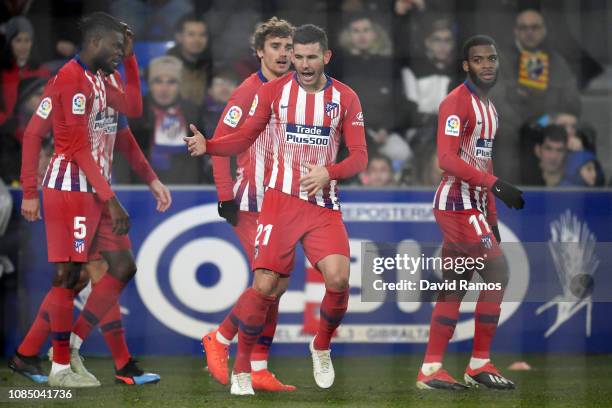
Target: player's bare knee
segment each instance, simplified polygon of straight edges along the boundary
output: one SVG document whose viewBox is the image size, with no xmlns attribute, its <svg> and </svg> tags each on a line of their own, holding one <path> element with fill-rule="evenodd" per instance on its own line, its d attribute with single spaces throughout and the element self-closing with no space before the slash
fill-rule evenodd
<svg viewBox="0 0 612 408">
<path fill-rule="evenodd" d="M 74 286 L 75 293 L 79 293 L 81 291 L 88 285 L 89 281 L 89 275 L 87 272 L 85 267 L 82 267 L 79 275 L 79 279 L 75 287 Z"/>
<path fill-rule="evenodd" d="M 94 260 L 87 263 L 83 269 L 84 269 L 92 283 L 97 283 L 104 275 L 108 271 L 108 266 L 106 262 L 102 259 L 98 260 Z"/>
<path fill-rule="evenodd" d="M 280 277 L 278 273 L 268 270 L 264 269 L 256 269 L 255 272 L 252 288 L 264 295 L 268 296 L 272 296 L 276 295 L 276 292 L 279 285 Z"/>
<path fill-rule="evenodd" d="M 130 281 L 133 278 L 137 271 L 137 266 L 133 260 L 126 260 L 118 265 L 118 272 L 120 279 L 124 282 Z"/>
<path fill-rule="evenodd" d="M 338 292 L 347 290 L 349 287 L 349 279 L 348 274 L 329 274 L 325 279 L 325 285 L 327 289 L 332 290 Z"/>
<path fill-rule="evenodd" d="M 279 298 L 287 291 L 289 283 L 289 278 L 285 277 L 280 277 L 279 281 L 274 294 L 272 294 L 278 298 Z"/>
<path fill-rule="evenodd" d="M 74 289 L 79 281 L 80 276 L 81 264 L 79 263 L 66 262 L 57 264 L 56 269 L 53 280 L 53 286 L 71 289 Z"/>
</svg>

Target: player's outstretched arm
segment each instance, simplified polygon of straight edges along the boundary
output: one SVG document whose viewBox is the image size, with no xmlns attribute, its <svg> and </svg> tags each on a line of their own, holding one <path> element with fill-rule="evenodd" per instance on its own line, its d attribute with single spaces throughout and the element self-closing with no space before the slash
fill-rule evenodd
<svg viewBox="0 0 612 408">
<path fill-rule="evenodd" d="M 183 138 L 187 146 L 190 155 L 193 157 L 201 156 L 205 154 L 207 150 L 207 143 L 206 139 L 203 134 L 199 131 L 195 125 L 191 124 L 189 126 L 191 131 L 194 132 L 192 136 Z"/>
<path fill-rule="evenodd" d="M 261 134 L 268 124 L 271 116 L 271 109 L 272 103 L 276 95 L 276 87 L 278 83 L 274 82 L 263 85 L 258 92 L 256 97 L 259 102 L 249 111 L 249 116 L 239 129 L 220 138 L 207 141 L 207 153 L 214 156 L 232 156 L 247 150 Z"/>
<path fill-rule="evenodd" d="M 246 87 L 241 86 L 234 91 L 227 103 L 222 114 L 219 119 L 212 138 L 214 140 L 218 139 L 232 132 L 236 129 L 241 127 L 247 117 L 246 113 L 249 112 L 250 107 L 254 105 L 254 98 L 256 90 Z M 238 207 L 233 203 L 234 195 L 233 189 L 234 181 L 231 169 L 231 162 L 230 157 L 212 156 L 213 171 L 213 175 L 218 197 L 218 209 L 219 215 L 227 220 L 230 224 L 235 225 L 237 220 Z"/>
</svg>

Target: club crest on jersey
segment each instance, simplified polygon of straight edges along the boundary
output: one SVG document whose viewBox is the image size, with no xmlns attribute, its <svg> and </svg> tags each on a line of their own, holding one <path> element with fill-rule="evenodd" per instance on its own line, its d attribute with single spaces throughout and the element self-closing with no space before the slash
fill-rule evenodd
<svg viewBox="0 0 612 408">
<path fill-rule="evenodd" d="M 475 152 L 475 156 L 478 158 L 492 158 L 493 140 L 491 139 L 479 139 L 476 141 Z"/>
<path fill-rule="evenodd" d="M 86 100 L 85 95 L 81 93 L 78 93 L 73 96 L 72 101 L 72 113 L 76 115 L 83 115 L 85 114 Z"/>
<path fill-rule="evenodd" d="M 322 146 L 327 146 L 329 143 L 330 127 L 313 126 L 290 124 L 286 124 L 286 142 L 294 144 Z"/>
<path fill-rule="evenodd" d="M 338 115 L 340 110 L 339 105 L 338 103 L 332 102 L 327 102 L 325 106 L 325 111 L 327 115 L 328 116 L 332 119 L 336 118 Z"/>
<path fill-rule="evenodd" d="M 85 240 L 83 239 L 75 239 L 74 242 L 74 250 L 79 254 L 84 252 L 85 248 Z"/>
<path fill-rule="evenodd" d="M 483 235 L 485 236 L 481 236 L 481 244 L 484 248 L 489 249 L 493 248 L 493 244 L 490 236 L 488 235 Z"/>
<path fill-rule="evenodd" d="M 45 97 L 40 103 L 38 108 L 36 112 L 37 115 L 44 119 L 47 119 L 52 109 L 52 105 L 51 98 L 49 97 Z"/>
<path fill-rule="evenodd" d="M 229 109 L 224 118 L 223 122 L 227 125 L 235 128 L 238 124 L 242 116 L 242 109 L 238 106 L 233 105 L 230 109 Z"/>
<path fill-rule="evenodd" d="M 255 114 L 257 106 L 258 106 L 258 95 L 255 95 L 254 100 L 253 98 L 252 104 L 249 111 L 249 116 L 253 116 Z"/>
<path fill-rule="evenodd" d="M 459 136 L 460 134 L 460 120 L 458 116 L 456 115 L 451 115 L 446 119 L 445 130 L 445 135 L 452 136 Z"/>
</svg>

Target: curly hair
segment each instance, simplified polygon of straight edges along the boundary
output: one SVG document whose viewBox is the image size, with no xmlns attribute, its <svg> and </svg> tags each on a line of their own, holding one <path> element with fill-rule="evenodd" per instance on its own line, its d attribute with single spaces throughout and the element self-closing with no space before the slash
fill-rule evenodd
<svg viewBox="0 0 612 408">
<path fill-rule="evenodd" d="M 289 38 L 293 38 L 295 31 L 295 27 L 287 21 L 276 17 L 273 17 L 268 20 L 257 24 L 254 32 L 251 38 L 251 46 L 254 51 L 261 50 L 263 49 L 266 38 L 270 37 Z"/>
</svg>

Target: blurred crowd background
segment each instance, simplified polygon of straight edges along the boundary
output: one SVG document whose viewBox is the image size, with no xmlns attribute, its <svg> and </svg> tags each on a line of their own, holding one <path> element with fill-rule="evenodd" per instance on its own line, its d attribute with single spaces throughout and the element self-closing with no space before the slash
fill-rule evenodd
<svg viewBox="0 0 612 408">
<path fill-rule="evenodd" d="M 331 0 L 148 0 L 1 0 L 0 13 L 0 176 L 6 185 L 18 186 L 22 135 L 29 118 L 36 110 L 45 82 L 78 51 L 79 37 L 78 18 L 93 11 L 107 11 L 129 24 L 135 35 L 135 49 L 141 70 L 144 105 L 143 117 L 129 121 L 132 131 L 163 182 L 170 184 L 212 184 L 212 169 L 209 159 L 194 160 L 187 155 L 181 137 L 188 134 L 188 123 L 195 123 L 209 138 L 234 87 L 260 66 L 250 47 L 250 36 L 256 23 L 275 15 L 296 24 L 313 23 L 327 29 L 333 54 L 327 73 L 354 88 L 363 104 L 370 159 L 366 172 L 344 184 L 378 187 L 393 186 L 436 186 L 440 176 L 436 156 L 435 137 L 438 105 L 448 92 L 466 78 L 461 68 L 461 43 L 472 34 L 489 34 L 498 42 L 500 55 L 500 76 L 491 96 L 500 116 L 500 128 L 495 143 L 495 173 L 508 181 L 522 185 L 550 187 L 602 187 L 608 184 L 612 171 L 611 115 L 612 111 L 612 4 L 605 0 Z M 115 154 L 113 184 L 131 184 L 139 182 L 119 153 Z M 51 134 L 40 157 L 41 174 L 54 148 Z"/>
</svg>

